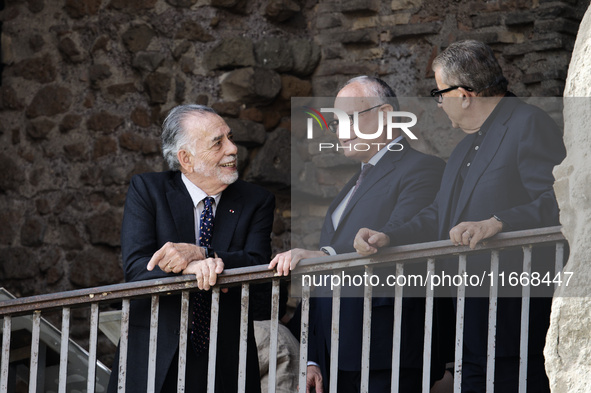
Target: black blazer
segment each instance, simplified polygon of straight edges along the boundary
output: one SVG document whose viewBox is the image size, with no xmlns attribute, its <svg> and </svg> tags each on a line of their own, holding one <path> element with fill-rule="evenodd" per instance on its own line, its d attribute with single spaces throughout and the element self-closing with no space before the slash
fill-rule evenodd
<svg viewBox="0 0 591 393">
<path fill-rule="evenodd" d="M 486 220 L 495 215 L 504 221 L 504 231 L 528 229 L 559 224 L 559 211 L 553 188 L 554 178 L 551 170 L 564 159 L 566 154 L 561 132 L 554 121 L 541 109 L 527 104 L 509 93 L 500 101 L 498 110 L 472 163 L 460 192 L 454 216 L 449 216 L 452 210 L 454 186 L 463 161 L 471 146 L 469 135 L 463 139 L 453 151 L 447 163 L 440 189 L 434 202 L 403 226 L 389 224 L 385 231 L 390 237 L 392 245 L 415 243 L 424 241 L 449 239 L 449 230 L 460 222 Z M 519 352 L 519 329 L 521 299 L 505 299 L 498 302 L 497 337 L 496 356 L 517 356 Z M 488 298 L 470 298 L 466 300 L 464 336 L 465 349 L 475 356 L 486 356 Z M 549 301 L 545 299 L 532 299 L 530 319 L 530 354 L 541 354 L 549 315 Z M 467 265 L 470 273 L 489 268 L 490 255 L 483 254 L 468 258 Z M 522 252 L 507 252 L 501 254 L 501 267 L 522 266 Z"/>
<path fill-rule="evenodd" d="M 195 243 L 195 228 L 193 203 L 178 170 L 158 173 L 148 173 L 134 176 L 131 180 L 126 200 L 121 237 L 124 274 L 127 282 L 167 277 L 174 275 L 165 273 L 157 267 L 151 272 L 146 270 L 147 263 L 155 252 L 167 242 Z M 224 262 L 225 269 L 269 263 L 271 253 L 270 238 L 275 200 L 272 194 L 260 187 L 239 180 L 224 189 L 215 217 L 212 247 Z M 146 392 L 150 310 L 150 299 L 144 299 L 131 302 L 128 352 L 127 391 Z M 240 287 L 232 287 L 229 292 L 220 294 L 220 307 L 218 341 L 218 366 L 229 367 L 223 374 L 237 377 L 240 315 Z M 160 297 L 156 375 L 156 391 L 160 390 L 169 367 L 178 350 L 180 311 L 180 295 Z M 247 375 L 255 371 L 254 380 L 259 383 L 256 347 L 250 323 Z M 116 357 L 110 387 L 117 381 L 118 357 Z M 226 359 L 221 366 L 219 358 Z"/>
<path fill-rule="evenodd" d="M 412 217 L 421 209 L 431 203 L 438 189 L 445 164 L 441 159 L 418 152 L 404 142 L 404 149 L 399 152 L 387 152 L 368 173 L 343 212 L 339 225 L 335 230 L 330 216 L 357 181 L 359 172 L 351 179 L 334 200 L 327 211 L 320 239 L 320 246 L 332 246 L 337 253 L 354 252 L 353 241 L 359 229 L 365 227 L 380 229 L 389 222 L 393 225 L 401 225 Z M 358 372 L 361 366 L 361 355 L 363 303 L 363 298 L 349 298 L 341 300 L 341 309 L 339 359 L 339 369 Z M 391 369 L 394 298 L 373 298 L 370 369 Z M 330 354 L 330 340 L 332 305 L 331 298 L 317 298 L 312 301 L 310 352 L 309 359 L 320 363 L 324 372 L 328 370 L 328 360 L 325 355 Z M 422 348 L 423 337 L 421 329 L 417 329 L 415 323 L 424 319 L 424 300 L 404 299 L 403 306 L 405 314 L 403 333 L 405 343 L 403 356 L 406 366 L 421 367 L 422 351 L 417 351 L 417 344 Z"/>
</svg>

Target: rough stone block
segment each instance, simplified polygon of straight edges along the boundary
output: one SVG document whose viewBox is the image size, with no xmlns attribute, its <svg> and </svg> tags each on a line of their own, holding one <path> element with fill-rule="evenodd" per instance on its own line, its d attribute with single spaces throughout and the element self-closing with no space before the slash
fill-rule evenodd
<svg viewBox="0 0 591 393">
<path fill-rule="evenodd" d="M 532 23 L 536 20 L 536 15 L 534 11 L 521 11 L 517 12 L 513 12 L 506 15 L 505 20 L 505 24 L 508 26 L 514 26 L 527 24 Z"/>
<path fill-rule="evenodd" d="M 291 133 L 285 129 L 279 128 L 270 133 L 264 145 L 249 165 L 245 180 L 255 182 L 259 184 L 287 186 L 291 185 L 291 151 Z"/>
<path fill-rule="evenodd" d="M 197 22 L 192 20 L 189 20 L 182 23 L 175 35 L 175 39 L 186 39 L 190 41 L 207 42 L 211 41 L 215 38 L 210 34 Z"/>
<path fill-rule="evenodd" d="M 261 146 L 265 141 L 266 137 L 266 133 L 263 125 L 246 119 L 225 118 L 224 119 L 232 131 L 235 143 L 248 147 Z"/>
<path fill-rule="evenodd" d="M 213 103 L 211 107 L 221 116 L 238 117 L 240 113 L 241 107 L 241 103 L 233 101 L 235 102 L 223 102 Z"/>
<path fill-rule="evenodd" d="M 88 153 L 87 148 L 87 144 L 82 142 L 75 142 L 77 143 L 66 144 L 63 148 L 66 158 L 71 161 L 86 161 Z"/>
<path fill-rule="evenodd" d="M 188 8 L 195 4 L 198 1 L 196 0 L 166 0 L 167 3 L 173 6 L 178 7 L 184 8 Z"/>
<path fill-rule="evenodd" d="M 320 60 L 320 48 L 313 41 L 305 39 L 291 39 L 288 44 L 290 48 L 293 60 L 293 67 L 292 72 L 297 75 L 308 75 L 314 72 Z"/>
<path fill-rule="evenodd" d="M 123 148 L 132 151 L 141 151 L 143 144 L 143 137 L 135 132 L 127 131 L 119 136 L 119 145 Z"/>
<path fill-rule="evenodd" d="M 480 28 L 494 26 L 500 26 L 503 21 L 503 13 L 494 13 L 492 14 L 481 14 L 475 15 L 471 17 L 472 25 L 475 28 Z"/>
<path fill-rule="evenodd" d="M 289 47 L 285 45 L 285 40 L 278 37 L 268 37 L 262 39 L 254 45 L 254 51 L 256 60 L 258 66 L 278 71 L 279 72 L 287 72 L 291 70 L 293 66 L 293 62 L 292 53 Z"/>
<path fill-rule="evenodd" d="M 84 53 L 80 49 L 75 41 L 70 37 L 66 37 L 59 41 L 58 48 L 64 59 L 72 63 L 77 63 L 82 62 L 85 58 Z"/>
<path fill-rule="evenodd" d="M 248 67 L 239 69 L 225 74 L 220 77 L 220 81 L 223 99 L 227 101 L 236 101 L 246 103 L 265 103 L 270 101 L 275 98 L 280 91 L 281 87 L 281 80 L 279 75 L 274 71 L 261 68 Z"/>
<path fill-rule="evenodd" d="M 151 118 L 150 114 L 146 108 L 138 106 L 131 112 L 130 117 L 133 122 L 137 125 L 141 127 L 149 127 L 151 124 Z"/>
<path fill-rule="evenodd" d="M 373 29 L 359 29 L 361 30 L 350 31 L 346 31 L 338 33 L 334 33 L 329 35 L 325 34 L 321 36 L 324 41 L 328 40 L 333 41 L 335 40 L 344 44 L 366 44 L 377 45 L 379 41 L 378 36 L 378 32 Z"/>
<path fill-rule="evenodd" d="M 241 37 L 235 37 L 223 40 L 205 55 L 205 59 L 204 64 L 208 70 L 224 69 L 247 66 L 253 66 L 256 64 L 253 50 L 253 44 L 250 39 Z"/>
<path fill-rule="evenodd" d="M 27 117 L 32 118 L 40 116 L 54 116 L 54 115 L 66 112 L 70 108 L 72 101 L 72 94 L 68 88 L 56 85 L 50 85 L 42 88 L 38 91 L 26 111 Z"/>
<path fill-rule="evenodd" d="M 172 52 L 174 58 L 177 60 L 185 53 L 191 48 L 191 43 L 188 41 L 183 41 L 183 42 L 175 47 Z"/>
<path fill-rule="evenodd" d="M 534 40 L 520 44 L 505 47 L 502 54 L 508 57 L 517 56 L 532 52 L 546 51 L 548 50 L 561 49 L 565 47 L 565 42 L 561 36 L 555 36 L 555 37 L 544 39 L 538 40 Z"/>
<path fill-rule="evenodd" d="M 92 87 L 95 88 L 99 87 L 99 82 L 108 79 L 112 74 L 109 65 L 105 64 L 94 64 L 89 67 L 88 75 L 89 73 L 89 79 Z"/>
<path fill-rule="evenodd" d="M 141 11 L 152 9 L 156 4 L 158 0 L 111 0 L 109 7 L 115 9 L 130 13 L 135 13 Z"/>
<path fill-rule="evenodd" d="M 17 190 L 22 183 L 22 179 L 24 179 L 25 175 L 22 168 L 18 165 L 17 160 L 3 153 L 0 153 L 0 166 L 2 169 L 0 172 L 0 190 L 6 191 L 11 190 Z"/>
<path fill-rule="evenodd" d="M 293 17 L 296 13 L 300 12 L 301 9 L 298 3 L 292 0 L 270 0 L 265 8 L 265 17 L 271 21 L 279 23 L 284 22 Z"/>
<path fill-rule="evenodd" d="M 392 39 L 402 38 L 411 36 L 415 36 L 432 34 L 436 34 L 440 31 L 442 26 L 441 22 L 431 22 L 427 23 L 424 23 L 395 26 L 389 29 Z"/>
<path fill-rule="evenodd" d="M 150 101 L 153 103 L 166 103 L 168 98 L 168 93 L 171 87 L 171 76 L 167 74 L 158 72 L 154 72 L 146 77 L 145 82 L 146 89 L 150 97 Z"/>
<path fill-rule="evenodd" d="M 17 63 L 9 68 L 13 69 L 15 75 L 30 80 L 36 81 L 40 83 L 47 83 L 55 80 L 57 72 L 52 60 L 49 54 L 45 54 L 44 56 L 37 58 L 26 59 Z"/>
<path fill-rule="evenodd" d="M 374 28 L 378 25 L 379 20 L 379 16 L 369 16 L 365 17 L 359 17 L 354 19 L 353 22 L 352 26 L 352 30 L 357 30 L 361 29 Z"/>
<path fill-rule="evenodd" d="M 154 71 L 163 63 L 165 59 L 165 55 L 159 52 L 153 51 L 148 51 L 146 52 L 139 52 L 135 54 L 132 63 L 133 67 L 142 70 L 150 71 Z"/>
<path fill-rule="evenodd" d="M 120 265 L 117 252 L 104 249 L 100 247 L 92 247 L 77 254 L 70 263 L 69 270 L 69 279 L 73 285 L 83 288 L 118 283 L 123 280 L 123 272 Z M 112 228 L 112 232 L 118 232 L 119 225 Z"/>
<path fill-rule="evenodd" d="M 50 132 L 54 127 L 55 123 L 47 119 L 40 119 L 31 121 L 27 128 L 27 136 L 33 139 L 45 139 Z"/>
<path fill-rule="evenodd" d="M 116 153 L 118 144 L 114 138 L 107 136 L 103 136 L 95 139 L 94 145 L 92 153 L 92 159 L 95 160 L 105 156 L 111 155 Z M 103 179 L 111 173 L 106 171 L 103 175 Z M 113 183 L 105 183 L 105 185 L 109 185 Z"/>
<path fill-rule="evenodd" d="M 534 24 L 534 33 L 540 34 L 544 34 L 550 31 L 553 32 L 564 33 L 576 36 L 579 28 L 579 24 L 571 20 L 563 18 L 555 18 L 557 19 L 543 20 L 536 20 Z"/>
<path fill-rule="evenodd" d="M 86 16 L 95 15 L 98 11 L 101 5 L 102 0 L 66 0 L 64 8 L 68 15 L 75 19 L 81 18 Z"/>
<path fill-rule="evenodd" d="M 3 265 L 4 272 L 9 273 L 9 279 L 18 279 L 20 280 L 34 277 L 38 279 L 39 271 L 38 262 L 32 249 L 20 247 L 14 247 L 4 250 Z"/>
<path fill-rule="evenodd" d="M 421 7 L 423 0 L 392 0 L 391 5 L 391 10 L 396 11 L 400 10 L 404 10 Z"/>
<path fill-rule="evenodd" d="M 324 13 L 317 16 L 316 21 L 316 29 L 328 29 L 341 26 L 342 22 L 340 18 L 340 14 L 336 13 Z"/>
<path fill-rule="evenodd" d="M 150 43 L 152 39 L 156 34 L 153 29 L 148 26 L 144 24 L 138 26 L 134 26 L 130 28 L 122 35 L 122 39 L 126 47 L 132 52 L 137 52 L 142 51 L 146 49 Z"/>
<path fill-rule="evenodd" d="M 282 87 L 280 95 L 284 100 L 289 100 L 293 97 L 306 97 L 310 95 L 312 90 L 312 86 L 310 82 L 290 75 L 281 75 L 281 81 Z"/>
<path fill-rule="evenodd" d="M 108 95 L 112 95 L 116 98 L 120 98 L 122 96 L 126 94 L 133 93 L 138 91 L 133 83 L 129 82 L 131 83 L 126 83 L 111 85 L 106 88 Z"/>
<path fill-rule="evenodd" d="M 38 217 L 33 216 L 26 219 L 22 227 L 20 236 L 21 240 L 21 245 L 29 247 L 37 247 L 42 245 L 45 234 L 47 227 L 46 222 L 42 219 Z"/>
<path fill-rule="evenodd" d="M 244 14 L 246 12 L 247 0 L 211 0 L 211 6 L 226 9 L 234 13 L 240 14 Z"/>
<path fill-rule="evenodd" d="M 376 13 L 380 10 L 380 6 L 381 2 L 378 0 L 341 0 L 340 3 L 335 4 L 337 9 L 345 13 Z"/>
<path fill-rule="evenodd" d="M 10 86 L 5 85 L 0 87 L 0 109 L 9 110 L 20 110 L 25 106 L 22 102 L 18 97 L 16 91 Z"/>
<path fill-rule="evenodd" d="M 90 130 L 106 133 L 110 133 L 114 132 L 116 128 L 123 124 L 123 118 L 105 111 L 100 111 L 100 112 L 92 114 L 87 121 L 86 126 Z"/>
</svg>

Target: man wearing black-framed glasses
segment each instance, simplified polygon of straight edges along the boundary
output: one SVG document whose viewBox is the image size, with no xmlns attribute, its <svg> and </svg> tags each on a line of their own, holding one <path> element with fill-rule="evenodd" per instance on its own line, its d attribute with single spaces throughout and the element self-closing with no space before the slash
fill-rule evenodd
<svg viewBox="0 0 591 393">
<path fill-rule="evenodd" d="M 431 90 L 431 95 L 448 116 L 454 128 L 461 128 L 467 135 L 456 147 L 449 157 L 437 197 L 434 202 L 403 226 L 396 225 L 384 231 L 367 228 L 361 229 L 355 239 L 355 248 L 362 255 L 373 254 L 380 247 L 428 241 L 449 239 L 455 244 L 475 248 L 476 244 L 500 232 L 558 225 L 558 207 L 554 194 L 552 169 L 564 159 L 565 151 L 561 133 L 555 122 L 539 108 L 526 104 L 507 91 L 507 82 L 491 48 L 479 41 L 461 41 L 453 44 L 436 57 L 432 64 L 438 89 Z M 485 391 L 487 374 L 488 298 L 467 297 L 465 303 L 462 375 L 462 393 Z M 519 385 L 521 298 L 499 298 L 496 332 L 496 352 L 494 390 L 516 392 Z M 527 387 L 530 392 L 550 392 L 544 368 L 543 347 L 549 320 L 550 298 L 531 299 L 530 310 L 529 349 L 527 363 Z M 491 256 L 480 254 L 467 257 L 468 274 L 486 273 Z M 500 254 L 501 266 L 517 266 L 523 262 L 521 252 L 505 251 Z M 547 255 L 534 251 L 532 259 L 540 266 L 547 262 Z"/>
<path fill-rule="evenodd" d="M 354 252 L 353 240 L 359 228 L 366 226 L 381 227 L 388 222 L 403 223 L 432 201 L 438 188 L 444 165 L 442 160 L 419 152 L 411 148 L 398 129 L 393 131 L 390 140 L 385 130 L 387 112 L 398 111 L 398 103 L 393 91 L 383 80 L 362 76 L 350 80 L 341 88 L 333 106 L 348 115 L 350 136 L 339 135 L 339 144 L 346 157 L 359 163 L 360 169 L 348 182 L 331 203 L 326 214 L 319 241 L 320 250 L 295 249 L 278 254 L 270 263 L 269 268 L 277 268 L 278 273 L 287 276 L 301 259 Z M 313 387 L 317 393 L 328 392 L 329 383 L 336 386 L 339 393 L 359 393 L 362 358 L 363 298 L 342 298 L 339 329 L 339 359 L 330 359 L 332 328 L 330 318 L 332 311 L 332 298 L 312 298 L 310 304 L 309 351 L 307 373 L 307 392 Z M 370 350 L 369 393 L 391 393 L 394 299 L 373 297 L 372 302 L 372 330 Z M 424 299 L 403 298 L 402 339 L 399 392 L 421 391 L 423 332 L 415 327 L 424 325 Z M 330 364 L 338 363 L 337 381 L 329 381 Z M 380 135 L 368 140 L 358 137 L 354 126 L 365 135 L 376 133 Z M 443 367 L 433 367 L 433 382 L 443 375 Z M 339 132 L 339 120 L 332 120 L 328 126 L 333 133 Z"/>
</svg>

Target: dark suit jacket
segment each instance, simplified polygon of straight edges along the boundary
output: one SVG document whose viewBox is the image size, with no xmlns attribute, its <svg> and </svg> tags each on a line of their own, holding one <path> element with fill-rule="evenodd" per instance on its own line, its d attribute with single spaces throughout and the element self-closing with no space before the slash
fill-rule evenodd
<svg viewBox="0 0 591 393">
<path fill-rule="evenodd" d="M 558 209 L 553 189 L 554 178 L 551 170 L 564 159 L 565 151 L 561 133 L 553 120 L 539 108 L 528 105 L 509 93 L 499 102 L 500 106 L 471 165 L 458 198 L 454 216 L 449 217 L 452 210 L 454 186 L 463 161 L 471 147 L 469 135 L 459 143 L 448 160 L 439 191 L 434 202 L 403 226 L 389 225 L 385 232 L 390 236 L 391 245 L 415 243 L 424 241 L 449 239 L 449 230 L 460 222 L 486 220 L 495 215 L 505 223 L 504 231 L 518 230 L 558 225 Z M 519 327 L 521 299 L 505 299 L 498 302 L 497 339 L 496 356 L 517 356 L 519 352 Z M 488 298 L 469 298 L 465 304 L 464 344 L 468 353 L 477 356 L 486 356 Z M 541 354 L 549 315 L 549 302 L 545 299 L 532 299 L 530 319 L 530 354 Z M 490 259 L 489 255 L 478 255 L 468 258 L 467 266 L 474 272 L 480 269 L 488 269 Z M 509 252 L 501 255 L 501 268 L 512 265 L 522 267 L 522 252 Z"/>
<path fill-rule="evenodd" d="M 168 172 L 139 174 L 132 178 L 127 196 L 122 227 L 122 257 L 126 282 L 169 277 L 173 275 L 162 272 L 157 266 L 152 272 L 146 270 L 147 263 L 155 252 L 167 242 L 195 243 L 194 206 L 179 172 Z M 225 265 L 225 269 L 269 263 L 271 252 L 270 239 L 275 201 L 273 195 L 260 187 L 238 180 L 224 190 L 215 214 L 212 246 Z M 223 391 L 234 392 L 237 378 L 240 316 L 240 287 L 232 287 L 228 293 L 220 295 L 220 311 L 218 327 L 218 371 L 223 372 L 229 387 Z M 126 391 L 146 392 L 150 310 L 150 299 L 132 301 L 131 307 Z M 156 376 L 156 391 L 159 391 L 178 347 L 180 312 L 180 296 L 162 296 L 160 300 Z M 259 386 L 258 367 L 254 337 L 250 323 L 247 379 Z M 116 357 L 110 387 L 117 379 L 117 361 Z"/>
<path fill-rule="evenodd" d="M 360 228 L 365 227 L 381 229 L 388 221 L 395 225 L 401 225 L 412 217 L 421 209 L 431 203 L 437 191 L 445 164 L 441 159 L 421 153 L 413 149 L 405 142 L 402 152 L 387 152 L 366 176 L 344 211 L 338 226 L 335 231 L 331 217 L 333 212 L 357 181 L 359 173 L 352 178 L 333 201 L 327 212 L 320 239 L 320 246 L 332 246 L 337 253 L 354 252 L 353 239 Z M 351 371 L 359 371 L 361 366 L 361 355 L 363 302 L 362 298 L 343 298 L 341 302 L 339 349 L 339 369 Z M 393 318 L 393 298 L 373 298 L 370 359 L 370 369 L 391 369 Z M 325 356 L 330 353 L 330 340 L 332 305 L 331 298 L 319 298 L 312 301 L 310 352 L 309 360 L 318 362 L 324 372 L 328 370 L 328 360 Z M 424 299 L 404 299 L 403 306 L 405 315 L 403 325 L 403 359 L 406 367 L 421 367 L 422 351 L 412 346 L 419 345 L 422 349 L 423 331 L 413 324 L 424 319 Z"/>
</svg>

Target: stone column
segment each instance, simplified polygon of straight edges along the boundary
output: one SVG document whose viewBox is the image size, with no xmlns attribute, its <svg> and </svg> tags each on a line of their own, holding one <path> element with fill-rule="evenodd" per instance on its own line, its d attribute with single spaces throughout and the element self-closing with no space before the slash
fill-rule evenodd
<svg viewBox="0 0 591 393">
<path fill-rule="evenodd" d="M 589 151 L 591 144 L 591 79 L 591 64 L 588 57 L 591 52 L 591 9 L 589 7 L 580 26 L 571 60 L 564 94 L 565 100 L 564 116 L 565 120 L 565 132 L 564 139 L 567 150 L 567 156 L 563 163 L 555 168 L 554 173 L 556 182 L 554 186 L 561 212 L 560 219 L 563 226 L 563 232 L 570 245 L 570 256 L 564 271 L 574 272 L 568 287 L 561 287 L 554 296 L 551 318 L 551 325 L 547 336 L 545 349 L 546 369 L 549 377 L 552 392 L 589 392 L 591 377 L 591 280 L 591 217 L 591 155 Z"/>
</svg>

